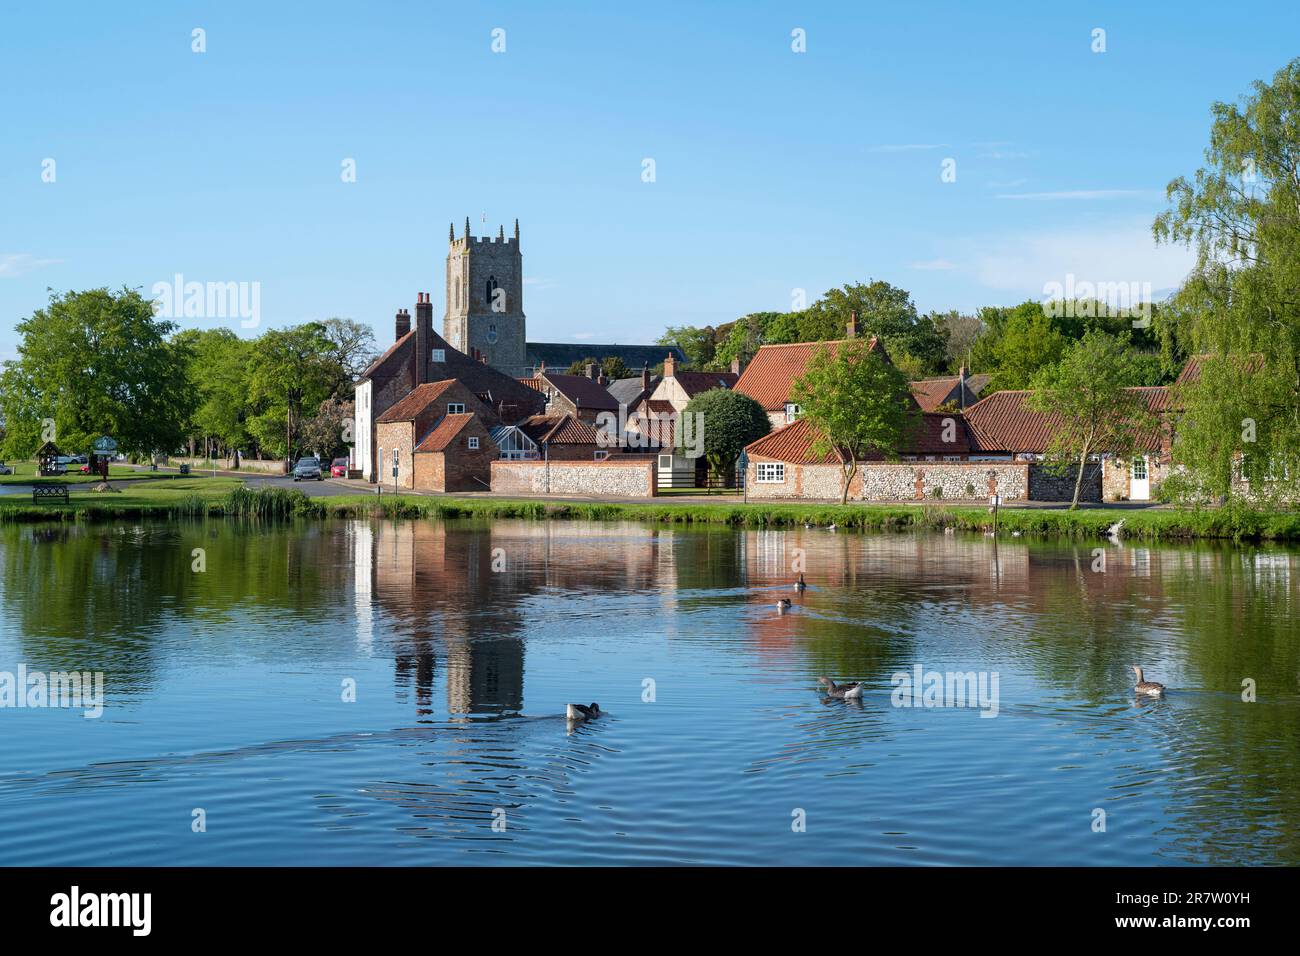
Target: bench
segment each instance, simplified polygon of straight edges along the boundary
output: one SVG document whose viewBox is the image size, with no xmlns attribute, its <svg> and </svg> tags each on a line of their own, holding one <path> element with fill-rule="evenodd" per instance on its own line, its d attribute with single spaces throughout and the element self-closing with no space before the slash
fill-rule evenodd
<svg viewBox="0 0 1300 956">
<path fill-rule="evenodd" d="M 32 488 L 33 503 L 43 498 L 61 498 L 64 503 L 69 502 L 69 492 L 67 487 L 63 485 L 37 485 Z"/>
</svg>

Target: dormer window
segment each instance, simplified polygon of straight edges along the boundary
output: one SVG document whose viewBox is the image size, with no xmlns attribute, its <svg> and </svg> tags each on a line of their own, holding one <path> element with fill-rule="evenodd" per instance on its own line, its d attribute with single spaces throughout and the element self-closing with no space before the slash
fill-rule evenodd
<svg viewBox="0 0 1300 956">
<path fill-rule="evenodd" d="M 432 361 L 435 363 L 445 363 L 446 359 L 446 354 L 444 349 L 438 348 L 432 349 Z"/>
<path fill-rule="evenodd" d="M 786 403 L 784 407 L 785 413 L 785 422 L 789 424 L 794 422 L 802 412 L 801 406 L 796 403 Z"/>
</svg>

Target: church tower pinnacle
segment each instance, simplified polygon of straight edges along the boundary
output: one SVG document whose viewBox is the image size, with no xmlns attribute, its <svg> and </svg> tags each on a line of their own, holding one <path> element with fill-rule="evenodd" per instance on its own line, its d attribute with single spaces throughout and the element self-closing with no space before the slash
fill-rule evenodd
<svg viewBox="0 0 1300 956">
<path fill-rule="evenodd" d="M 472 237 L 467 216 L 465 237 L 458 241 L 452 231 L 446 262 L 446 302 L 443 336 L 451 346 L 466 354 L 481 354 L 490 365 L 511 376 L 522 377 L 528 373 L 526 362 L 526 326 L 522 303 L 523 280 L 518 221 L 513 238 L 507 238 L 502 224 L 496 237 Z"/>
</svg>

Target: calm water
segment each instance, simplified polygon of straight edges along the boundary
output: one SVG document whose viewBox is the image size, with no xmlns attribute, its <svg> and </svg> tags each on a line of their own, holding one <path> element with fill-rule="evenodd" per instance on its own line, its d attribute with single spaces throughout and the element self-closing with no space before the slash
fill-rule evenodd
<svg viewBox="0 0 1300 956">
<path fill-rule="evenodd" d="M 1300 630 L 1295 613 L 1300 557 L 1273 549 L 1107 546 L 1105 572 L 1093 572 L 1093 547 L 952 536 L 864 536 L 816 531 L 685 531 L 626 524 L 343 522 L 271 527 L 218 521 L 183 525 L 0 527 L 0 671 L 100 670 L 107 676 L 103 717 L 68 709 L 0 709 L 0 864 L 505 864 L 534 863 L 1043 864 L 1229 864 L 1300 862 Z M 924 670 L 999 672 L 997 717 L 970 707 L 891 707 L 891 673 Z M 818 675 L 869 682 L 862 704 L 822 698 Z M 1128 663 L 1172 688 L 1165 701 L 1135 702 Z M 572 730 L 562 716 L 565 702 L 597 700 L 610 716 Z M 811 589 L 798 596 L 787 587 L 800 548 Z M 1258 703 L 1241 702 L 1242 678 L 1257 681 Z M 772 608 L 782 594 L 797 602 L 785 617 Z M 194 809 L 205 811 L 207 832 L 192 832 Z M 194 548 L 205 549 L 206 571 L 192 571 Z M 1093 832 L 1095 811 L 1105 811 L 1105 832 Z"/>
</svg>

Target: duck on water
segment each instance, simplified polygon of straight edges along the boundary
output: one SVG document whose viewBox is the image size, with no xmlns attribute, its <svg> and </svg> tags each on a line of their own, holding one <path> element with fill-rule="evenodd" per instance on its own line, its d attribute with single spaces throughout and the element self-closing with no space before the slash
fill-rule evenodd
<svg viewBox="0 0 1300 956">
<path fill-rule="evenodd" d="M 1145 680 L 1142 666 L 1130 665 L 1131 669 L 1135 672 L 1136 676 L 1135 690 L 1139 694 L 1155 697 L 1163 697 L 1166 689 L 1164 685 L 1157 682 L 1149 681 Z"/>
<path fill-rule="evenodd" d="M 864 689 L 864 684 L 860 682 L 838 684 L 832 679 L 825 677 L 819 677 L 818 682 L 825 686 L 827 695 L 837 699 L 861 699 Z"/>
</svg>

